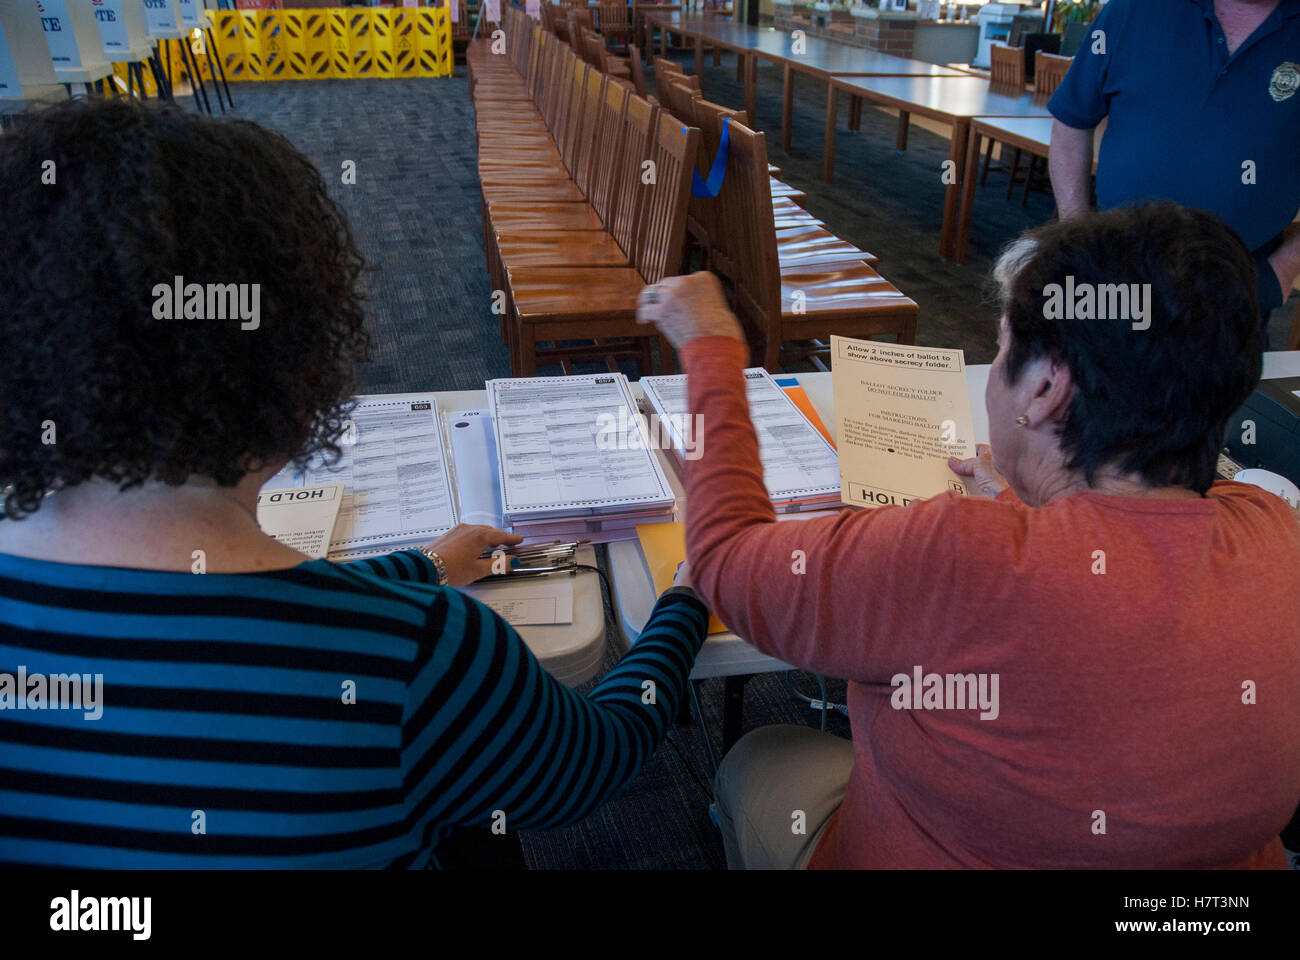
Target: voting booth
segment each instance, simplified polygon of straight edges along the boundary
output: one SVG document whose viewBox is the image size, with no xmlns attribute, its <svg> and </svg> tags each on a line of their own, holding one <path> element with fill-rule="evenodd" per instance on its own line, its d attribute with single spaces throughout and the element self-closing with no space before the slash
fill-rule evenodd
<svg viewBox="0 0 1300 960">
<path fill-rule="evenodd" d="M 49 49 L 44 37 L 41 22 L 34 4 L 0 3 L 0 113 L 19 113 L 38 103 L 66 98 L 67 94 L 55 72 Z"/>
<path fill-rule="evenodd" d="M 65 84 L 78 83 L 89 85 L 111 74 L 113 69 L 104 54 L 94 9 L 86 4 L 67 0 L 41 0 L 33 5 L 38 13 L 57 79 Z"/>
</svg>

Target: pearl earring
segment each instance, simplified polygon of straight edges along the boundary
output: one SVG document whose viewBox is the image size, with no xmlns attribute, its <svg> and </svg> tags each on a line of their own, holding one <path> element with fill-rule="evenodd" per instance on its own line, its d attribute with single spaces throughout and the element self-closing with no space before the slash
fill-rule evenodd
<svg viewBox="0 0 1300 960">
<path fill-rule="evenodd" d="M 1029 416 L 1022 414 L 1016 418 L 1016 423 L 1022 426 L 1026 426 L 1029 422 Z"/>
</svg>

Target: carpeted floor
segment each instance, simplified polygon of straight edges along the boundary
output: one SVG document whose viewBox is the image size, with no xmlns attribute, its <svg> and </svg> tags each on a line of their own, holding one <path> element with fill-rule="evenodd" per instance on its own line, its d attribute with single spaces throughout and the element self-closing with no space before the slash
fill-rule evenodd
<svg viewBox="0 0 1300 960">
<path fill-rule="evenodd" d="M 280 131 L 318 164 L 333 194 L 347 210 L 367 261 L 374 357 L 360 373 L 365 392 L 480 389 L 485 379 L 510 375 L 507 355 L 498 337 L 482 255 L 473 119 L 463 67 L 455 79 L 241 84 L 234 88 L 238 114 Z M 936 252 L 942 200 L 941 165 L 949 153 L 946 139 L 914 126 L 906 153 L 893 150 L 895 118 L 864 108 L 861 131 L 850 134 L 841 111 L 836 183 L 826 186 L 820 179 L 824 86 L 799 80 L 791 155 L 779 152 L 780 75 L 764 64 L 758 68 L 758 126 L 768 131 L 772 160 L 783 168 L 783 179 L 809 192 L 807 207 L 840 236 L 878 255 L 880 272 L 921 305 L 917 339 L 921 344 L 963 348 L 973 364 L 993 359 L 995 313 L 985 279 L 998 248 L 1021 231 L 1050 219 L 1054 207 L 1049 193 L 1033 193 L 1027 209 L 1003 199 L 1004 178 L 996 174 L 979 194 L 970 259 L 962 267 L 941 260 Z M 678 725 L 629 790 L 578 826 L 524 835 L 524 852 L 530 866 L 552 868 L 721 868 L 723 854 L 708 812 L 709 761 L 697 725 Z M 772 723 L 817 724 L 820 715 L 789 696 L 778 675 L 753 678 L 745 692 L 746 729 Z M 728 55 L 720 68 L 705 67 L 704 95 L 729 106 L 743 106 L 743 90 L 735 79 L 735 59 Z M 716 739 L 721 729 L 722 680 L 704 681 L 701 692 L 707 722 Z M 827 729 L 848 737 L 848 720 L 831 712 Z M 794 674 L 799 689 L 815 695 L 817 682 L 807 674 Z M 1273 321 L 1273 342 L 1279 343 L 1288 320 L 1281 310 Z M 830 700 L 844 703 L 844 683 L 830 682 Z M 355 185 L 342 182 L 345 162 L 355 162 Z M 606 668 L 614 662 L 611 636 Z"/>
</svg>

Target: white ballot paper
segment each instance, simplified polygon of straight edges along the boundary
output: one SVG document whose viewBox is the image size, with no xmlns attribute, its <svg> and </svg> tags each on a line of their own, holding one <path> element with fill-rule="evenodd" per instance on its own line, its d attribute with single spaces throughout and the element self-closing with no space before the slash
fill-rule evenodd
<svg viewBox="0 0 1300 960">
<path fill-rule="evenodd" d="M 285 545 L 300 552 L 313 559 L 326 557 L 329 543 L 343 497 L 344 486 L 339 482 L 308 487 L 264 488 L 257 497 L 256 514 L 259 525 L 263 531 Z"/>
<path fill-rule="evenodd" d="M 905 505 L 913 499 L 931 497 L 949 490 L 965 494 L 965 483 L 946 466 L 948 457 L 967 458 L 974 455 L 974 440 L 963 351 L 832 337 L 832 373 L 842 502 L 856 506 Z"/>
<path fill-rule="evenodd" d="M 641 509 L 671 510 L 674 496 L 653 452 L 645 447 L 639 426 L 639 417 L 623 374 L 594 375 L 488 380 L 489 409 L 493 418 L 504 520 L 508 523 L 545 517 L 604 516 Z"/>
<path fill-rule="evenodd" d="M 764 368 L 749 368 L 744 371 L 750 414 L 757 435 L 765 482 L 771 499 L 777 503 L 831 498 L 840 491 L 840 474 L 836 450 L 809 421 Z M 684 459 L 697 459 L 707 424 L 694 422 L 688 415 L 686 375 L 644 377 L 639 381 L 659 418 L 659 427 L 667 430 Z M 655 436 L 653 423 L 649 432 Z"/>
<path fill-rule="evenodd" d="M 346 489 L 330 543 L 329 557 L 339 561 L 421 545 L 448 531 L 457 522 L 436 401 L 432 394 L 378 394 L 359 396 L 350 416 L 351 425 L 340 442 L 341 458 L 330 466 L 317 457 L 301 476 L 305 486 L 340 481 Z"/>
<path fill-rule="evenodd" d="M 464 593 L 483 603 L 512 625 L 572 624 L 574 593 L 572 576 L 563 575 L 551 576 L 514 578 L 507 576 L 500 579 L 459 588 Z"/>
</svg>

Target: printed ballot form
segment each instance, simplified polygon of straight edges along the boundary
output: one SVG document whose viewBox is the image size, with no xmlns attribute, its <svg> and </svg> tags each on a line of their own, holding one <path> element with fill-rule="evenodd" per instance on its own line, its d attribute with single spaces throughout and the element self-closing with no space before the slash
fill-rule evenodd
<svg viewBox="0 0 1300 960">
<path fill-rule="evenodd" d="M 341 482 L 346 488 L 329 547 L 330 559 L 344 560 L 424 544 L 448 531 L 457 522 L 436 400 L 432 394 L 359 395 L 340 445 L 342 456 L 333 465 L 314 459 L 301 476 L 303 486 Z"/>
<path fill-rule="evenodd" d="M 503 515 L 507 523 L 548 516 L 604 515 L 655 507 L 671 510 L 674 495 L 652 451 L 641 442 L 636 410 L 625 377 L 619 373 L 578 376 L 492 380 L 487 383 L 490 410 L 494 426 Z"/>
<path fill-rule="evenodd" d="M 324 558 L 327 553 L 332 533 L 343 497 L 344 486 L 340 482 L 307 487 L 289 487 L 277 489 L 265 489 L 259 492 L 256 507 L 257 521 L 263 532 L 273 537 L 283 544 L 313 559 Z"/>
<path fill-rule="evenodd" d="M 905 505 L 913 499 L 931 497 L 949 490 L 965 494 L 965 482 L 947 467 L 948 457 L 967 458 L 974 455 L 974 439 L 963 351 L 860 340 L 831 336 L 832 372 L 842 502 L 855 506 Z"/>
<path fill-rule="evenodd" d="M 750 368 L 743 371 L 751 419 L 756 431 L 765 484 L 771 499 L 778 504 L 801 500 L 833 499 L 841 490 L 837 452 L 764 368 Z M 685 459 L 698 458 L 698 447 L 705 442 L 706 423 L 695 423 L 688 415 L 686 375 L 642 377 L 640 383 L 663 427 L 668 430 L 674 445 Z"/>
</svg>

